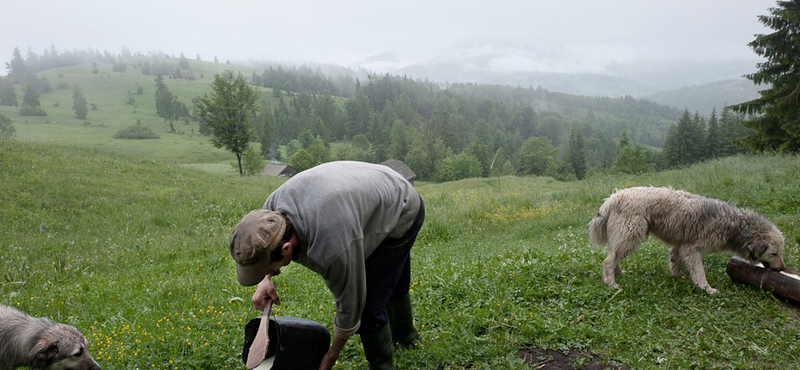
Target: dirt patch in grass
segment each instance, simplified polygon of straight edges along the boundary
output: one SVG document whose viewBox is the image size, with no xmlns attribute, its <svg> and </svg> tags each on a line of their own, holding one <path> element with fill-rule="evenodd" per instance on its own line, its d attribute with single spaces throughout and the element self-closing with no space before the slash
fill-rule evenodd
<svg viewBox="0 0 800 370">
<path fill-rule="evenodd" d="M 532 369 L 541 370 L 572 370 L 576 369 L 587 370 L 604 370 L 609 369 L 620 370 L 624 370 L 624 368 L 607 361 L 600 356 L 589 352 L 582 352 L 571 350 L 566 354 L 560 351 L 545 349 L 529 349 L 531 350 L 520 351 L 517 355 L 530 365 Z"/>
</svg>

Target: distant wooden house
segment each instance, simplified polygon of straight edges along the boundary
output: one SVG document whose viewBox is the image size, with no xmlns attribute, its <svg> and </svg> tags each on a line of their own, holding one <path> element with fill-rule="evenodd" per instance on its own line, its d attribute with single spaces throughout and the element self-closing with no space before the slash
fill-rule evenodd
<svg viewBox="0 0 800 370">
<path fill-rule="evenodd" d="M 290 178 L 299 172 L 298 170 L 288 165 L 272 163 L 267 163 L 261 172 L 262 177 L 263 176 L 288 177 Z"/>
<path fill-rule="evenodd" d="M 416 175 L 405 163 L 399 160 L 395 159 L 390 159 L 380 163 L 380 164 L 391 168 L 397 172 L 412 184 L 414 183 L 414 179 Z"/>
</svg>

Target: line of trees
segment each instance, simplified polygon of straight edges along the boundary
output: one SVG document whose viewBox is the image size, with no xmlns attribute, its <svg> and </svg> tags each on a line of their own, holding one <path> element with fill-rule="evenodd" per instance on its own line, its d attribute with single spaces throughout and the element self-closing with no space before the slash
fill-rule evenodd
<svg viewBox="0 0 800 370">
<path fill-rule="evenodd" d="M 733 144 L 738 140 L 753 133 L 741 124 L 745 117 L 734 112 L 730 107 L 725 107 L 718 120 L 715 108 L 711 113 L 707 126 L 704 118 L 695 113 L 693 117 L 686 109 L 677 123 L 671 126 L 664 144 L 662 159 L 662 168 L 666 169 L 683 167 L 706 160 L 748 152 L 749 149 Z"/>
<path fill-rule="evenodd" d="M 443 181 L 466 177 L 504 174 L 553 176 L 559 179 L 581 179 L 596 171 L 637 172 L 676 167 L 719 156 L 737 153 L 729 140 L 742 136 L 741 117 L 726 109 L 719 120 L 713 111 L 706 128 L 705 119 L 697 114 L 693 117 L 686 112 L 628 96 L 619 98 L 585 97 L 550 92 L 542 88 L 468 84 L 441 85 L 400 76 L 369 74 L 364 81 L 348 76 L 325 76 L 319 68 L 294 67 L 287 70 L 270 66 L 261 74 L 252 73 L 251 85 L 270 86 L 277 103 L 254 102 L 249 114 L 253 126 L 249 140 L 262 143 L 260 157 L 287 161 L 300 169 L 334 159 L 380 162 L 392 158 L 403 160 L 423 179 Z M 157 73 L 155 98 L 157 114 L 170 124 L 170 131 L 175 132 L 173 122 L 181 118 L 199 118 L 201 134 L 213 136 L 213 127 L 206 116 L 193 113 L 164 85 L 161 75 Z M 153 54 L 149 59 L 138 58 L 136 63 L 169 72 L 189 67 L 183 53 L 179 58 Z M 24 74 L 32 77 L 26 87 L 24 105 L 34 107 L 35 93 L 50 85 L 29 73 Z M 20 54 L 7 64 L 10 76 L 18 77 L 28 67 Z M 17 100 L 11 84 L 0 79 L 0 103 Z M 76 116 L 81 117 L 84 98 L 76 85 L 73 97 Z M 122 64 L 124 58 L 110 54 L 103 57 Z M 206 97 L 193 100 L 196 111 Z M 237 153 L 237 160 L 249 157 L 242 151 Z M 664 153 L 655 150 L 663 144 Z M 131 104 L 136 101 L 128 94 Z"/>
<path fill-rule="evenodd" d="M 354 96 L 341 105 L 329 91 L 322 94 L 313 94 L 307 91 L 296 94 L 287 94 L 281 90 L 272 89 L 279 102 L 273 106 L 262 106 L 254 116 L 256 141 L 261 142 L 262 156 L 268 159 L 281 159 L 275 147 L 286 146 L 287 161 L 300 169 L 334 159 L 379 162 L 392 158 L 403 160 L 423 179 L 446 181 L 458 178 L 502 174 L 552 176 L 559 179 L 581 179 L 596 171 L 635 173 L 679 166 L 741 151 L 732 149 L 731 139 L 743 136 L 742 118 L 726 108 L 720 125 L 714 111 L 709 123 L 710 133 L 706 133 L 705 119 L 697 114 L 693 118 L 686 111 L 682 117 L 679 110 L 632 98 L 598 98 L 572 97 L 573 103 L 561 103 L 571 98 L 565 94 L 550 93 L 543 89 L 529 89 L 495 86 L 458 86 L 460 92 L 404 77 L 370 75 L 364 86 L 356 79 Z M 691 145 L 704 154 L 683 159 L 671 148 L 666 159 L 656 149 L 672 135 L 684 135 L 684 115 L 700 129 L 693 135 L 710 136 L 709 142 L 722 142 L 713 149 L 707 149 L 704 141 Z M 532 107 L 539 101 L 548 99 L 560 102 L 549 106 L 560 111 L 536 110 Z M 652 145 L 656 136 L 661 138 L 657 146 L 648 146 L 628 136 L 632 132 Z M 608 133 L 617 131 L 622 139 L 615 139 Z M 330 142 L 342 143 L 334 150 L 330 150 Z M 302 161 L 294 158 L 298 152 Z"/>
</svg>

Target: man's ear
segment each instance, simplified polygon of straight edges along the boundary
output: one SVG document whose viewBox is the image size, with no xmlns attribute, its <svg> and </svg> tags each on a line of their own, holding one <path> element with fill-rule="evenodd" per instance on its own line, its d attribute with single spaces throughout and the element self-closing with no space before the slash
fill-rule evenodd
<svg viewBox="0 0 800 370">
<path fill-rule="evenodd" d="M 284 255 L 291 254 L 293 249 L 293 245 L 291 241 L 292 239 L 291 237 L 290 240 L 282 245 L 281 248 L 281 254 Z"/>
</svg>

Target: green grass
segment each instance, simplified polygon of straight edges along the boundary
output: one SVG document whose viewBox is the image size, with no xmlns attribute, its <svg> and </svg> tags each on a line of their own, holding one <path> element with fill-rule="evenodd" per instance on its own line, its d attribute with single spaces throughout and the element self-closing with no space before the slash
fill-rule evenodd
<svg viewBox="0 0 800 370">
<path fill-rule="evenodd" d="M 52 92 L 40 94 L 40 102 L 47 115 L 43 117 L 19 116 L 19 107 L 0 106 L 0 112 L 11 119 L 16 130 L 16 138 L 23 141 L 64 144 L 73 144 L 110 150 L 116 153 L 179 163 L 224 163 L 235 159 L 234 155 L 222 149 L 213 148 L 208 137 L 199 136 L 197 122 L 184 123 L 183 119 L 174 123 L 176 132 L 170 132 L 169 123 L 156 115 L 155 98 L 155 76 L 143 75 L 140 68 L 135 67 L 136 60 L 146 58 L 130 58 L 125 73 L 113 72 L 111 63 L 98 63 L 99 74 L 91 73 L 92 67 L 90 63 L 69 67 L 56 68 L 37 73 L 38 77 L 45 77 L 53 88 Z M 164 76 L 164 84 L 191 110 L 193 106 L 192 99 L 210 92 L 214 75 L 228 69 L 241 73 L 249 79 L 253 72 L 262 73 L 264 69 L 245 67 L 237 65 L 189 60 L 190 69 L 196 76 L 196 81 L 172 80 Z M 159 134 L 160 140 L 130 140 L 112 139 L 113 134 L 119 130 L 135 124 L 137 120 Z M 97 110 L 90 109 L 86 119 L 75 118 L 72 98 L 73 88 L 76 84 L 80 86 L 88 103 L 97 105 Z M 275 106 L 278 100 L 272 96 L 271 89 L 259 88 L 263 102 Z M 21 104 L 24 89 L 21 85 L 14 85 L 18 100 Z M 136 105 L 126 105 L 129 90 L 136 101 Z M 143 94 L 137 94 L 137 83 L 143 88 Z M 59 84 L 67 84 L 69 88 L 58 88 Z M 175 59 L 173 66 L 179 65 Z"/>
<path fill-rule="evenodd" d="M 412 300 L 422 341 L 416 348 L 395 354 L 399 369 L 516 369 L 525 367 L 515 353 L 529 347 L 593 351 L 630 369 L 678 368 L 729 369 L 797 368 L 800 355 L 800 325 L 794 313 L 769 293 L 733 281 L 724 273 L 729 254 L 723 253 L 704 257 L 709 283 L 721 292 L 713 297 L 692 287 L 691 281 L 671 279 L 666 264 L 667 247 L 650 239 L 622 264 L 628 273 L 619 277 L 620 291 L 602 285 L 600 267 L 605 250 L 588 245 L 585 226 L 612 189 L 638 185 L 673 186 L 755 209 L 774 221 L 786 236 L 785 262 L 792 267 L 799 267 L 800 201 L 796 183 L 800 175 L 800 158 L 792 156 L 749 156 L 723 159 L 681 170 L 634 176 L 601 176 L 578 182 L 561 183 L 550 179 L 505 177 L 438 184 L 416 184 L 426 203 L 427 219 L 412 253 Z M 77 327 L 90 339 L 90 351 L 104 369 L 239 369 L 244 324 L 258 313 L 249 306 L 252 289 L 238 286 L 226 241 L 234 224 L 250 209 L 258 208 L 283 179 L 233 176 L 219 165 L 188 166 L 128 156 L 95 148 L 0 140 L 0 264 L 0 302 Z M 274 308 L 273 314 L 311 319 L 332 327 L 334 302 L 321 279 L 300 265 L 291 264 L 277 280 L 283 304 Z M 349 342 L 336 369 L 356 369 L 366 367 L 357 337 Z"/>
</svg>

